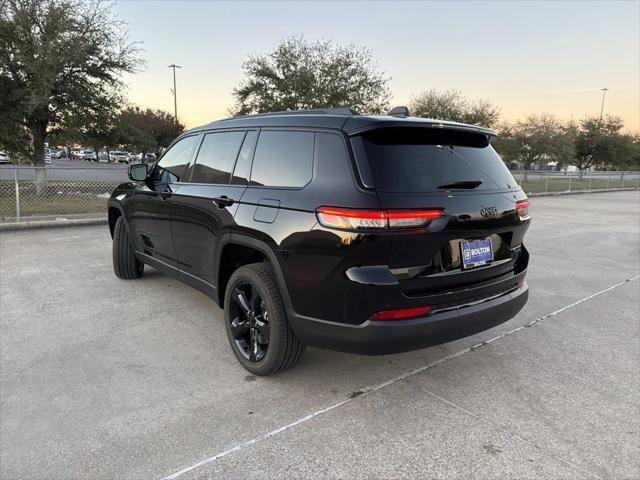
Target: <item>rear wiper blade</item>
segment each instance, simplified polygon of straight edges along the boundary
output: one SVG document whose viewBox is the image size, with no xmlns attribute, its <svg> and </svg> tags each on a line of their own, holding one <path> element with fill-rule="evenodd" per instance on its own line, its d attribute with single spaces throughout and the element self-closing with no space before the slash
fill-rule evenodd
<svg viewBox="0 0 640 480">
<path fill-rule="evenodd" d="M 469 180 L 467 181 L 460 181 L 441 185 L 436 188 L 440 189 L 472 189 L 476 188 L 484 182 L 481 180 Z"/>
</svg>

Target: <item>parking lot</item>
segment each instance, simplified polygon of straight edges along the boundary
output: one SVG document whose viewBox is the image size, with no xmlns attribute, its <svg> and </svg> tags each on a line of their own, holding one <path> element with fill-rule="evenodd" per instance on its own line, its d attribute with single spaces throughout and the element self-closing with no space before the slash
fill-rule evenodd
<svg viewBox="0 0 640 480">
<path fill-rule="evenodd" d="M 532 255 L 528 279 L 531 291 L 529 303 L 516 318 L 487 332 L 444 345 L 400 355 L 364 357 L 309 348 L 298 367 L 270 379 L 251 376 L 237 363 L 228 345 L 220 309 L 208 297 L 148 267 L 140 281 L 120 281 L 112 274 L 110 237 L 106 226 L 0 233 L 0 477 L 4 479 L 144 478 L 640 478 L 640 191 L 533 198 L 533 222 L 525 242 Z"/>
</svg>

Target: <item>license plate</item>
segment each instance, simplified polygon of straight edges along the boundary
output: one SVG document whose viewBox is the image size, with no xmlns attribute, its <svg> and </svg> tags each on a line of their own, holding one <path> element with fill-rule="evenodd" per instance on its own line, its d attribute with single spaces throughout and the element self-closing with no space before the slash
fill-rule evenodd
<svg viewBox="0 0 640 480">
<path fill-rule="evenodd" d="M 491 263 L 493 259 L 492 243 L 490 238 L 486 239 L 467 241 L 461 241 L 461 249 L 462 265 L 464 269 L 473 268 Z"/>
</svg>

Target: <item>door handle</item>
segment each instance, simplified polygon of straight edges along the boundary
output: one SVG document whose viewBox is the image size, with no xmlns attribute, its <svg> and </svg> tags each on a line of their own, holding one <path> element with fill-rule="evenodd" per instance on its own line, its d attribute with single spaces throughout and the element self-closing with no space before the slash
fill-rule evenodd
<svg viewBox="0 0 640 480">
<path fill-rule="evenodd" d="M 213 202 L 221 209 L 230 206 L 234 203 L 234 199 L 230 198 L 225 195 L 222 196 L 213 198 Z"/>
</svg>

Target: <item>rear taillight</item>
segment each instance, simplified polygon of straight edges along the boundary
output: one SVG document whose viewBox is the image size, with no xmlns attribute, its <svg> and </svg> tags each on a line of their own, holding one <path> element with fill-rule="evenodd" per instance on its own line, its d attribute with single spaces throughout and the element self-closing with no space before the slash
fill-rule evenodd
<svg viewBox="0 0 640 480">
<path fill-rule="evenodd" d="M 427 315 L 433 309 L 429 306 L 422 306 L 420 307 L 415 307 L 402 309 L 386 310 L 375 313 L 370 319 L 373 321 L 392 320 L 401 320 L 422 317 Z"/>
<path fill-rule="evenodd" d="M 530 204 L 528 199 L 524 200 L 520 200 L 516 202 L 516 210 L 521 220 L 526 220 L 530 218 L 529 211 L 528 212 L 529 206 Z"/>
<path fill-rule="evenodd" d="M 443 211 L 438 209 L 420 210 L 365 210 L 347 209 L 332 207 L 321 207 L 316 210 L 316 214 L 319 222 L 326 227 L 350 230 L 375 229 L 419 228 L 426 227 L 432 220 L 444 217 Z"/>
</svg>

